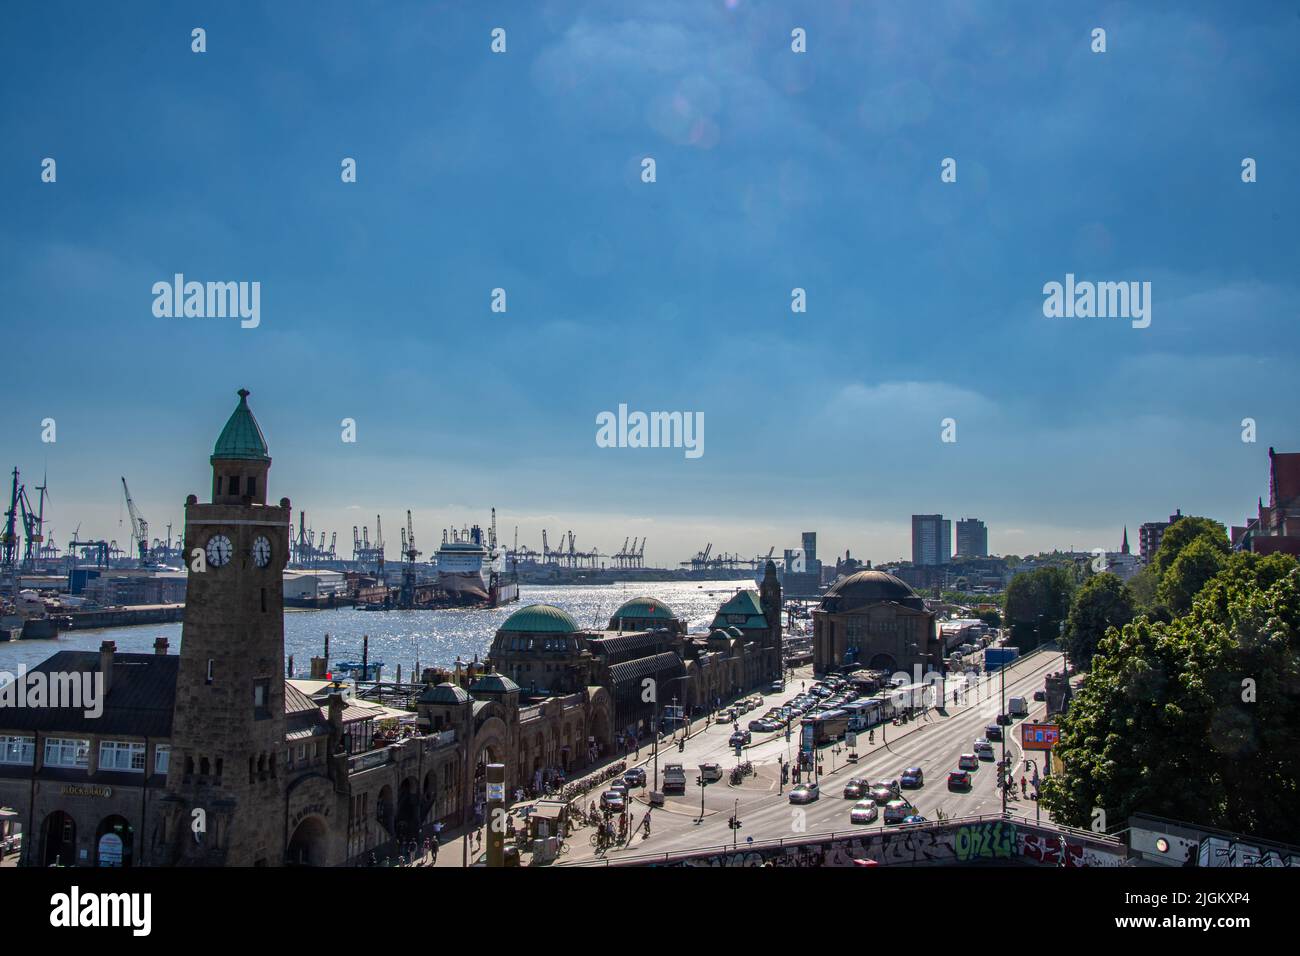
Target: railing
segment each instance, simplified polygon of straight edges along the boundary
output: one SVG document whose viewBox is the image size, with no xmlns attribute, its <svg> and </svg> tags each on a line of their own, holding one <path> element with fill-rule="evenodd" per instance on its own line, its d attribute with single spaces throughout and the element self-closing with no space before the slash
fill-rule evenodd
<svg viewBox="0 0 1300 956">
<path fill-rule="evenodd" d="M 570 861 L 557 864 L 563 866 L 642 864 L 658 861 L 666 862 L 704 855 L 736 853 L 835 842 L 840 840 L 867 839 L 876 834 L 929 830 L 946 830 L 954 827 L 995 821 L 1008 822 L 1034 829 L 1055 831 L 1114 849 L 1122 849 L 1125 844 L 1118 837 L 1051 823 L 1035 823 L 1011 814 L 978 814 L 921 823 L 896 825 L 874 829 L 867 829 L 860 826 L 848 831 L 835 831 L 740 844 L 727 843 L 651 854 L 622 855 L 615 859 L 602 858 Z"/>
<path fill-rule="evenodd" d="M 415 743 L 429 751 L 456 743 L 456 734 L 454 729 L 448 729 L 435 734 L 402 738 L 389 745 L 351 756 L 348 763 L 348 774 L 360 773 L 388 763 L 396 759 L 402 747 Z"/>
</svg>

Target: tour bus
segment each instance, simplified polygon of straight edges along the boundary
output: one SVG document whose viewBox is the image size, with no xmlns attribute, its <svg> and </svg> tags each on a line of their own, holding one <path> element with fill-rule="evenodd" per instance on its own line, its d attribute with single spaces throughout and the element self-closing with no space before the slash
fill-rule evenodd
<svg viewBox="0 0 1300 956">
<path fill-rule="evenodd" d="M 918 710 L 928 706 L 935 706 L 937 702 L 935 689 L 936 685 L 929 682 L 910 684 L 900 687 L 890 692 L 896 710 Z"/>
<path fill-rule="evenodd" d="M 884 719 L 882 702 L 878 699 L 869 699 L 856 701 L 844 704 L 841 709 L 848 713 L 848 730 L 856 732 L 869 729 L 881 723 Z"/>
<path fill-rule="evenodd" d="M 843 710 L 838 709 L 810 714 L 802 719 L 802 741 L 806 749 L 810 742 L 813 747 L 841 738 L 848 729 L 849 715 Z"/>
<path fill-rule="evenodd" d="M 879 705 L 881 720 L 891 720 L 897 715 L 897 711 L 894 700 L 889 692 L 882 692 L 872 697 L 871 701 Z"/>
</svg>

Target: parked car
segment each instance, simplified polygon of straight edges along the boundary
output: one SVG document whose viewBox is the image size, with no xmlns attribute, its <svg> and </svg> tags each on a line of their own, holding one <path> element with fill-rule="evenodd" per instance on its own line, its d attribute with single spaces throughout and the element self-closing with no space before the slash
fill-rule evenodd
<svg viewBox="0 0 1300 956">
<path fill-rule="evenodd" d="M 734 708 L 729 707 L 721 711 L 718 716 L 719 723 L 734 722 L 739 716 Z"/>
<path fill-rule="evenodd" d="M 876 803 L 872 800 L 863 800 L 854 804 L 850 812 L 850 819 L 852 824 L 868 824 L 876 822 L 878 818 L 878 809 Z"/>
<path fill-rule="evenodd" d="M 819 786 L 815 783 L 801 785 L 790 791 L 789 798 L 789 802 L 793 804 L 804 804 L 813 802 L 819 799 Z"/>
<path fill-rule="evenodd" d="M 910 806 L 905 802 L 901 800 L 893 800 L 885 804 L 884 815 L 884 823 L 887 825 L 902 823 L 911 812 Z"/>
<path fill-rule="evenodd" d="M 905 770 L 901 776 L 900 783 L 902 787 L 913 788 L 918 788 L 923 786 L 924 780 L 922 768 L 918 767 L 912 767 Z"/>
<path fill-rule="evenodd" d="M 962 753 L 959 758 L 959 768 L 965 770 L 976 770 L 979 766 L 979 758 L 973 753 Z"/>
<path fill-rule="evenodd" d="M 773 693 L 779 693 L 785 691 L 785 681 L 777 680 L 772 682 L 768 686 L 768 692 Z"/>
<path fill-rule="evenodd" d="M 749 722 L 748 727 L 751 732 L 770 732 L 778 728 L 770 719 L 765 718 L 761 718 Z"/>
<path fill-rule="evenodd" d="M 852 778 L 847 783 L 843 792 L 844 799 L 850 799 L 859 800 L 863 798 L 867 795 L 870 786 L 868 781 L 862 778 Z"/>
<path fill-rule="evenodd" d="M 949 790 L 969 790 L 971 786 L 971 777 L 969 771 L 959 769 L 950 771 L 948 775 L 948 786 Z"/>
<path fill-rule="evenodd" d="M 647 777 L 645 769 L 640 767 L 632 767 L 624 773 L 623 778 L 629 787 L 645 787 Z"/>
</svg>

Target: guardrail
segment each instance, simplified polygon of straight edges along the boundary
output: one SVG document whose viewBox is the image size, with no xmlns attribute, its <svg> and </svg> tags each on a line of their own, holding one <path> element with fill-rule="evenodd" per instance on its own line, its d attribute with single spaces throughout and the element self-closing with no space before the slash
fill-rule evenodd
<svg viewBox="0 0 1300 956">
<path fill-rule="evenodd" d="M 615 859 L 597 858 L 591 860 L 567 861 L 557 864 L 561 866 L 614 865 L 642 865 L 655 862 L 667 862 L 705 855 L 739 853 L 834 842 L 841 840 L 870 838 L 873 834 L 933 830 L 945 830 L 960 826 L 1000 821 L 1009 822 L 1032 829 L 1051 831 L 1091 842 L 1113 850 L 1125 848 L 1124 842 L 1118 837 L 1051 823 L 1036 823 L 1014 815 L 1001 813 L 970 815 L 923 823 L 894 825 L 875 828 L 858 827 L 845 831 L 830 831 L 793 838 L 748 842 L 741 844 L 726 843 L 651 854 L 622 855 Z"/>
</svg>

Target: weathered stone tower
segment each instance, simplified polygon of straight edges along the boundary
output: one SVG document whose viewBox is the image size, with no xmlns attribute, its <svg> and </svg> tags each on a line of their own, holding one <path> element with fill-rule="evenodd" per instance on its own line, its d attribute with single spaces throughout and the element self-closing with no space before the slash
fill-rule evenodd
<svg viewBox="0 0 1300 956">
<path fill-rule="evenodd" d="M 766 564 L 763 580 L 760 585 L 760 605 L 767 622 L 770 636 L 766 646 L 775 649 L 775 661 L 769 674 L 769 679 L 778 679 L 782 677 L 783 669 L 782 590 L 774 562 L 769 559 Z"/>
<path fill-rule="evenodd" d="M 264 437 L 247 403 L 248 391 L 239 390 L 239 403 L 222 431 L 210 459 L 213 468 L 211 503 L 199 503 L 193 494 L 186 501 L 184 551 L 189 568 L 168 777 L 165 834 L 168 861 L 183 865 L 281 865 L 285 852 L 285 738 L 283 598 L 282 573 L 288 558 L 291 512 L 289 499 L 267 506 L 267 476 L 271 462 Z"/>
</svg>

